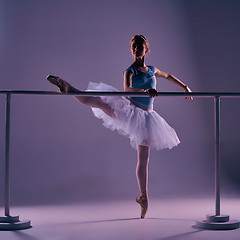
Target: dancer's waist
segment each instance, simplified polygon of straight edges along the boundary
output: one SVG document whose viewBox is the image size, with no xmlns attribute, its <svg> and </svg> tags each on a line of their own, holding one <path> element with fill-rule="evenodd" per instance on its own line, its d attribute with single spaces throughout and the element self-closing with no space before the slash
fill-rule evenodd
<svg viewBox="0 0 240 240">
<path fill-rule="evenodd" d="M 148 102 L 144 102 L 144 103 L 138 101 L 138 99 L 142 99 L 140 98 L 135 98 L 129 97 L 128 99 L 136 106 L 143 109 L 144 110 L 148 111 L 152 111 L 153 109 L 153 101 Z M 148 104 L 145 104 L 146 103 Z"/>
</svg>

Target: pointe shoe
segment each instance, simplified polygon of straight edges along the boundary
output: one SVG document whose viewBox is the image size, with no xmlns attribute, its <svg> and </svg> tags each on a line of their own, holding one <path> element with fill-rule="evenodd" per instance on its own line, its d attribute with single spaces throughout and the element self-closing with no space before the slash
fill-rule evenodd
<svg viewBox="0 0 240 240">
<path fill-rule="evenodd" d="M 71 91 L 73 87 L 67 82 L 60 78 L 56 76 L 52 75 L 48 75 L 47 78 L 47 80 L 51 83 L 55 85 L 59 88 L 62 93 L 67 93 Z"/>
<path fill-rule="evenodd" d="M 147 212 L 148 208 L 148 199 L 146 194 L 142 194 L 142 195 L 136 198 L 136 202 L 141 206 L 141 218 L 144 218 Z"/>
</svg>

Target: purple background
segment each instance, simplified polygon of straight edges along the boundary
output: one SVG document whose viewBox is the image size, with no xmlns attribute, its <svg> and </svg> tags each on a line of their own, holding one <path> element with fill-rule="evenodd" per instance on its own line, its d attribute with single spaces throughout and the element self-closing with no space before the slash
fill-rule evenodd
<svg viewBox="0 0 240 240">
<path fill-rule="evenodd" d="M 193 91 L 239 91 L 239 44 L 240 40 L 239 21 L 240 2 L 231 0 L 221 1 L 201 0 L 122 1 L 24 0 L 1 0 L 0 5 L 0 89 L 31 90 L 58 90 L 46 81 L 46 75 L 51 74 L 59 75 L 80 89 L 86 89 L 89 81 L 104 82 L 113 85 L 119 89 L 123 90 L 123 72 L 133 61 L 128 47 L 131 37 L 136 34 L 146 35 L 150 43 L 150 52 L 147 57 L 146 62 L 178 77 L 191 87 Z M 11 203 L 16 204 L 39 204 L 134 198 L 139 194 L 135 177 L 136 151 L 130 147 L 128 139 L 103 127 L 101 121 L 93 117 L 90 109 L 80 104 L 70 96 L 12 96 L 11 139 Z M 183 98 L 158 97 L 155 101 L 155 110 L 175 128 L 181 141 L 179 146 L 171 150 L 151 151 L 149 171 L 149 196 L 162 198 L 181 197 L 197 197 L 214 196 L 214 140 L 213 117 L 213 99 L 195 99 L 193 103 Z M 222 99 L 221 143 L 222 147 L 222 187 L 224 196 L 238 196 L 240 192 L 239 164 L 239 109 L 240 99 Z M 0 160 L 0 189 L 3 193 L 4 170 L 4 96 L 0 95 Z M 178 87 L 160 78 L 158 84 L 158 91 L 182 91 Z M 3 196 L 0 202 L 3 205 Z"/>
</svg>

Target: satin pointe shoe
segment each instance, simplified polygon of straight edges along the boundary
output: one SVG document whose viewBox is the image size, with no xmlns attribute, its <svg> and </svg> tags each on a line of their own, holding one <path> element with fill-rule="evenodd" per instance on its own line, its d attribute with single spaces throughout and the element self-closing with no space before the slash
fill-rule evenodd
<svg viewBox="0 0 240 240">
<path fill-rule="evenodd" d="M 72 89 L 73 91 L 73 88 L 69 83 L 58 77 L 53 75 L 48 75 L 47 78 L 47 80 L 51 83 L 55 85 L 59 88 L 62 93 L 67 93 L 71 91 Z"/>
<path fill-rule="evenodd" d="M 141 206 L 141 218 L 144 218 L 147 212 L 148 208 L 148 199 L 147 194 L 145 191 L 143 194 L 142 192 L 140 196 L 136 198 L 136 202 Z"/>
</svg>

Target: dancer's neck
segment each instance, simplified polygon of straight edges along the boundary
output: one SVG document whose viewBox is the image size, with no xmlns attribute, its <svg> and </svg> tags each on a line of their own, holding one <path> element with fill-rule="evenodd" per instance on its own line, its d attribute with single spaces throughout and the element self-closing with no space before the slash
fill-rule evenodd
<svg viewBox="0 0 240 240">
<path fill-rule="evenodd" d="M 145 57 L 144 56 L 140 58 L 135 58 L 133 64 L 132 62 L 132 66 L 139 68 L 145 68 L 146 66 L 145 61 Z"/>
</svg>

